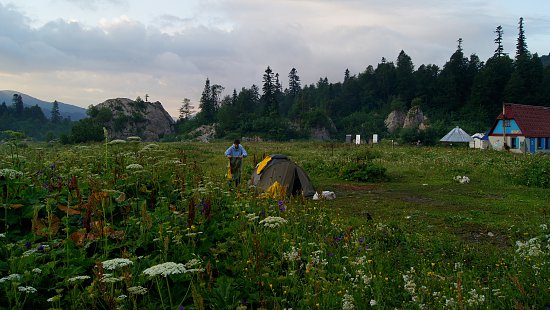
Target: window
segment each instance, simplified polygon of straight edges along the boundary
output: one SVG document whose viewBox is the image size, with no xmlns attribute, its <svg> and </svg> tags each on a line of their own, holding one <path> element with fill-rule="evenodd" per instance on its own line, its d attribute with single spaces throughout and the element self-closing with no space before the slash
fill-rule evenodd
<svg viewBox="0 0 550 310">
<path fill-rule="evenodd" d="M 546 138 L 546 149 L 550 149 L 550 138 Z"/>
<path fill-rule="evenodd" d="M 511 148 L 513 149 L 517 149 L 518 147 L 518 138 L 516 137 L 511 137 Z"/>
<path fill-rule="evenodd" d="M 543 142 L 543 138 L 536 138 L 537 140 L 537 149 L 542 149 Z"/>
</svg>

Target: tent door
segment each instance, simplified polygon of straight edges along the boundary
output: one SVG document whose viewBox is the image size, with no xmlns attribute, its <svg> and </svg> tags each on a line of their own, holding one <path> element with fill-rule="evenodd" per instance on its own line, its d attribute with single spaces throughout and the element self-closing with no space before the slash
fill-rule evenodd
<svg viewBox="0 0 550 310">
<path fill-rule="evenodd" d="M 296 195 L 301 194 L 302 189 L 302 185 L 296 169 L 294 169 L 294 173 L 293 180 L 291 188 L 291 193 L 292 195 Z"/>
</svg>

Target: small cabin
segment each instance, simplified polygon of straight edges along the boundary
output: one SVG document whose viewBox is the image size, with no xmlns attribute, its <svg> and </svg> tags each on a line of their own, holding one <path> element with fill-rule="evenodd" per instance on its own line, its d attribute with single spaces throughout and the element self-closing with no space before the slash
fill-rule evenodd
<svg viewBox="0 0 550 310">
<path fill-rule="evenodd" d="M 495 121 L 488 134 L 489 139 L 489 143 L 492 149 L 499 150 L 508 150 L 515 153 L 527 153 L 550 152 L 550 107 L 525 105 L 508 103 L 504 103 L 502 112 Z"/>
</svg>

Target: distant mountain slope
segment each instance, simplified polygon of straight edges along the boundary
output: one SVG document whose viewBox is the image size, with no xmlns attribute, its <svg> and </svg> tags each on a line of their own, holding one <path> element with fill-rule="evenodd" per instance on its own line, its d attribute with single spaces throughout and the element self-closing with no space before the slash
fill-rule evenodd
<svg viewBox="0 0 550 310">
<path fill-rule="evenodd" d="M 38 105 L 43 111 L 46 117 L 50 118 L 52 106 L 52 102 L 47 102 L 28 95 L 17 91 L 9 90 L 2 90 L 0 93 L 0 103 L 5 102 L 9 107 L 12 103 L 13 95 L 18 94 L 22 96 L 23 102 L 25 106 L 31 106 Z M 58 101 L 60 112 L 63 118 L 69 117 L 73 121 L 77 121 L 87 117 L 86 113 L 86 109 L 76 106 Z"/>
</svg>

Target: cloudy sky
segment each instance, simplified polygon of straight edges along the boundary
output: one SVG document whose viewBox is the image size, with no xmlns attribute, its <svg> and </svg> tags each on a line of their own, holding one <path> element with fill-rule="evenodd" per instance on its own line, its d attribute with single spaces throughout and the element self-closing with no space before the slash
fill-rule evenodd
<svg viewBox="0 0 550 310">
<path fill-rule="evenodd" d="M 456 49 L 458 38 L 462 38 L 464 52 L 468 55 L 475 53 L 484 61 L 494 52 L 494 29 L 500 24 L 504 29 L 504 50 L 513 56 L 518 30 L 519 17 L 523 17 L 528 47 L 531 53 L 550 54 L 550 0 L 544 0 L 319 0 L 10 0 L 0 0 L 0 90 L 17 90 L 46 101 L 58 100 L 84 107 L 118 97 L 134 98 L 148 94 L 151 101 L 160 101 L 170 114 L 176 117 L 183 98 L 189 98 L 197 106 L 206 78 L 225 87 L 224 94 L 231 94 L 233 89 L 249 88 L 252 84 L 261 85 L 262 75 L 268 65 L 280 75 L 283 87 L 287 86 L 288 74 L 292 68 L 296 68 L 303 84 L 315 83 L 320 77 L 327 77 L 330 82 L 341 82 L 347 67 L 352 75 L 362 72 L 369 65 L 377 66 L 382 57 L 394 62 L 401 49 L 409 55 L 416 67 L 425 64 L 443 65 Z"/>
</svg>

